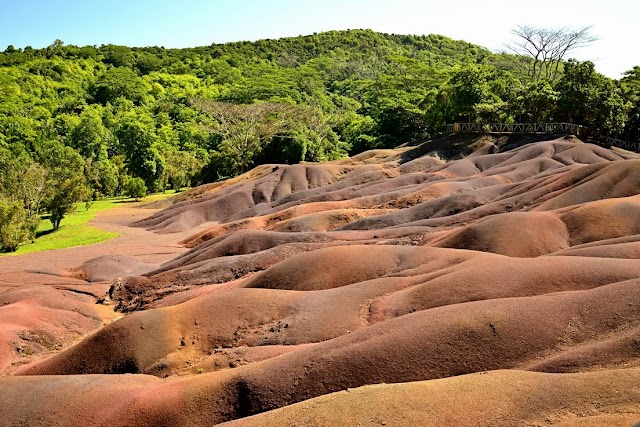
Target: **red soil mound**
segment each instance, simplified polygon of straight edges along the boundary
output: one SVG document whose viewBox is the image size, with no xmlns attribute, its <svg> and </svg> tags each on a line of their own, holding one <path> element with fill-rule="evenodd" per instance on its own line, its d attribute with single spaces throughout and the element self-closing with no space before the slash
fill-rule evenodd
<svg viewBox="0 0 640 427">
<path fill-rule="evenodd" d="M 590 290 L 524 298 L 514 298 L 456 305 L 418 312 L 371 326 L 344 336 L 250 365 L 237 368 L 211 377 L 207 376 L 189 386 L 193 394 L 199 389 L 210 397 L 208 406 L 200 399 L 193 404 L 202 411 L 216 412 L 212 421 L 220 421 L 284 406 L 306 399 L 347 388 L 383 382 L 405 382 L 438 378 L 492 369 L 513 368 L 556 353 L 602 339 L 626 329 L 629 324 L 640 325 L 640 314 L 638 310 L 640 281 L 636 280 Z M 582 359 L 585 364 L 573 367 L 580 370 L 590 367 L 588 359 Z M 235 389 L 237 394 L 228 392 Z"/>
<path fill-rule="evenodd" d="M 347 390 L 233 422 L 227 425 L 267 426 L 278 425 L 314 426 L 323 425 L 431 425 L 454 426 L 466 425 L 483 426 L 549 425 L 568 426 L 629 426 L 640 417 L 640 396 L 635 386 L 640 379 L 640 372 L 636 368 L 610 371 L 573 374 L 545 374 L 510 370 L 471 374 L 447 379 L 399 384 L 382 384 Z M 235 390 L 213 385 L 213 379 L 203 375 L 185 379 L 162 381 L 151 376 L 82 376 L 10 378 L 0 378 L 0 390 L 5 404 L 0 406 L 0 418 L 10 425 L 26 424 L 80 426 L 131 426 L 167 425 L 178 426 L 210 425 L 231 412 L 223 409 L 227 397 L 242 395 L 243 386 Z M 206 395 L 222 396 L 222 392 L 229 393 L 215 401 Z"/>
<path fill-rule="evenodd" d="M 224 235 L 206 242 L 160 267 L 156 272 L 164 271 L 224 256 L 246 255 L 262 251 L 281 245 L 295 243 L 309 243 L 328 242 L 332 240 L 331 237 L 317 233 L 287 233 L 271 231 L 253 230 L 242 230 L 230 235 Z"/>
<path fill-rule="evenodd" d="M 157 268 L 155 264 L 146 263 L 134 257 L 125 255 L 105 255 L 90 260 L 82 264 L 80 267 L 73 269 L 72 274 L 89 282 L 96 282 L 111 281 L 120 277 L 140 275 Z"/>
<path fill-rule="evenodd" d="M 575 246 L 567 250 L 559 252 L 555 255 L 612 258 L 640 259 L 640 235 L 634 235 L 613 239 L 609 239 Z"/>
<path fill-rule="evenodd" d="M 638 379 L 638 369 L 566 375 L 538 374 L 517 371 L 498 371 L 468 375 L 440 380 L 399 384 L 380 384 L 338 392 L 237 421 L 222 424 L 226 426 L 248 426 L 296 425 L 301 427 L 326 425 L 399 426 L 435 425 L 442 426 L 506 426 L 529 425 L 578 426 L 631 426 L 640 419 L 638 388 L 632 383 Z"/>
<path fill-rule="evenodd" d="M 613 239 L 627 236 L 640 235 L 640 196 L 609 199 L 588 203 L 570 210 L 561 216 L 562 220 L 566 223 L 571 237 L 570 242 L 571 246 L 603 240 Z"/>
<path fill-rule="evenodd" d="M 54 352 L 68 346 L 88 332 L 94 329 L 113 316 L 105 307 L 94 305 L 95 298 L 88 291 L 76 291 L 73 287 L 33 286 L 24 286 L 0 294 L 0 366 L 0 372 L 13 371 L 22 364 L 28 362 L 30 357 Z"/>
<path fill-rule="evenodd" d="M 245 282 L 239 282 L 233 287 L 214 287 L 166 309 L 145 311 L 115 322 L 70 350 L 29 369 L 29 373 L 100 373 L 119 372 L 124 365 L 133 372 L 159 373 L 154 366 L 162 362 L 162 374 L 180 369 L 186 357 L 195 362 L 220 347 L 303 344 L 327 340 L 365 328 L 369 325 L 413 312 L 472 301 L 536 295 L 559 291 L 589 289 L 640 277 L 640 264 L 632 260 L 611 260 L 553 257 L 549 258 L 521 259 L 464 251 L 411 246 L 347 246 L 336 248 L 327 248 L 290 258 Z M 104 356 L 108 348 L 120 345 L 120 350 Z M 320 292 L 282 292 L 288 290 L 324 290 Z M 374 264 L 357 262 L 366 255 Z M 239 286 L 272 288 L 268 289 L 238 289 Z M 313 266 L 317 271 L 313 273 L 299 266 Z M 207 330 L 206 340 L 201 334 Z"/>
<path fill-rule="evenodd" d="M 554 188 L 549 188 L 550 193 L 542 199 L 545 201 L 534 209 L 541 210 L 549 210 L 567 207 L 601 199 L 627 197 L 637 195 L 639 191 L 640 181 L 640 160 L 629 160 L 622 162 L 601 163 L 583 167 L 568 173 L 557 180 Z M 560 191 L 556 189 L 560 184 L 565 191 Z"/>
<path fill-rule="evenodd" d="M 63 422 L 69 425 L 211 425 L 240 418 L 235 424 L 260 425 L 466 425 L 586 425 L 631 423 L 640 412 L 635 385 L 640 364 L 640 157 L 585 144 L 572 137 L 541 141 L 542 137 L 451 136 L 393 150 L 379 150 L 323 165 L 261 166 L 240 177 L 191 190 L 128 230 L 139 239 L 136 253 L 112 251 L 77 258 L 76 279 L 57 277 L 65 286 L 13 289 L 19 277 L 55 278 L 54 272 L 69 270 L 68 263 L 56 263 L 48 273 L 37 266 L 22 276 L 16 270 L 0 279 L 0 359 L 8 371 L 25 376 L 0 379 L 0 424 L 11 425 L 28 420 L 45 425 Z M 109 307 L 92 303 L 109 285 L 90 285 L 77 279 L 108 280 L 126 275 L 109 289 L 115 309 L 128 314 L 109 324 Z M 24 365 L 14 364 L 17 340 L 48 356 Z M 78 335 L 91 333 L 71 347 Z M 191 249 L 177 248 L 180 241 Z"/>
<path fill-rule="evenodd" d="M 211 195 L 205 195 L 195 200 L 190 200 L 174 205 L 155 215 L 138 223 L 139 226 L 147 227 L 159 232 L 167 233 L 184 230 L 209 221 L 219 221 L 231 218 L 261 203 L 276 201 L 297 192 L 327 185 L 334 180 L 335 175 L 342 172 L 341 168 L 324 167 L 316 165 L 294 165 L 292 166 L 274 166 L 271 173 L 248 183 L 243 180 L 234 185 L 228 186 L 221 186 Z"/>
<path fill-rule="evenodd" d="M 385 276 L 397 269 L 404 259 L 413 252 L 410 247 L 390 246 L 369 246 L 365 247 L 343 246 L 339 247 L 322 249 L 290 258 L 276 265 L 265 272 L 249 280 L 246 286 L 263 288 L 297 290 L 317 290 L 334 288 Z"/>
<path fill-rule="evenodd" d="M 331 231 L 359 219 L 383 214 L 388 211 L 380 209 L 341 209 L 339 210 L 330 210 L 301 216 L 284 221 L 270 227 L 271 230 L 287 232 L 314 232 Z"/>
<path fill-rule="evenodd" d="M 516 257 L 535 257 L 555 252 L 567 248 L 569 244 L 569 234 L 565 225 L 557 216 L 550 213 L 526 212 L 513 212 L 489 217 L 476 222 L 435 243 L 435 246 L 489 252 Z"/>
</svg>

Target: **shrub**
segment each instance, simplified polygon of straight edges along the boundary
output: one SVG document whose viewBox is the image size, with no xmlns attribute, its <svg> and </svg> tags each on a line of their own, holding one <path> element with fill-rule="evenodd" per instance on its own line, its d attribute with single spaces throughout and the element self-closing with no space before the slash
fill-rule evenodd
<svg viewBox="0 0 640 427">
<path fill-rule="evenodd" d="M 147 188 L 143 179 L 138 177 L 130 178 L 126 182 L 124 190 L 126 195 L 137 200 L 145 196 L 147 192 Z"/>
<path fill-rule="evenodd" d="M 5 252 L 15 252 L 20 244 L 28 238 L 30 233 L 29 221 L 27 219 L 27 214 L 23 206 L 17 202 L 11 202 L 5 199 L 0 199 L 0 251 Z"/>
</svg>

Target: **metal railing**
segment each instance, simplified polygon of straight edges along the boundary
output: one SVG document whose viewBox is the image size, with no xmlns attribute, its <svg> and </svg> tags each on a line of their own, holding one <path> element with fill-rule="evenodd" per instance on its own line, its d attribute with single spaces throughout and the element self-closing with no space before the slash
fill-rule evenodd
<svg viewBox="0 0 640 427">
<path fill-rule="evenodd" d="M 546 133 L 569 133 L 577 135 L 586 131 L 584 127 L 579 125 L 567 123 L 516 123 L 512 124 L 500 123 L 454 123 L 446 125 L 447 132 L 494 133 L 521 133 L 525 134 Z"/>
<path fill-rule="evenodd" d="M 602 139 L 604 139 L 608 145 L 613 146 L 627 150 L 636 152 L 640 153 L 640 142 L 633 142 L 627 141 L 611 138 L 606 138 L 606 137 Z"/>
<path fill-rule="evenodd" d="M 534 134 L 557 133 L 563 133 L 592 138 L 593 134 L 584 126 L 568 123 L 515 123 L 511 124 L 501 123 L 455 123 L 446 125 L 446 133 L 477 133 Z M 632 151 L 640 152 L 640 142 L 630 142 L 612 138 L 602 137 L 596 137 L 597 141 L 602 142 L 602 145 L 613 146 Z"/>
</svg>

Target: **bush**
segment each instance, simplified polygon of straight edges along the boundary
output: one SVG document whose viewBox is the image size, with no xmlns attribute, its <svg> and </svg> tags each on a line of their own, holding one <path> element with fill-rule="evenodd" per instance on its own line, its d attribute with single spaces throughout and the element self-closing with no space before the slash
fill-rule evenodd
<svg viewBox="0 0 640 427">
<path fill-rule="evenodd" d="M 11 202 L 5 199 L 0 199 L 0 251 L 5 252 L 15 252 L 20 244 L 28 238 L 30 234 L 29 225 L 27 218 L 27 214 L 23 206 L 17 202 Z"/>
<path fill-rule="evenodd" d="M 124 191 L 126 195 L 137 200 L 145 196 L 147 192 L 147 188 L 143 179 L 138 177 L 133 178 L 129 178 L 125 185 Z"/>
</svg>

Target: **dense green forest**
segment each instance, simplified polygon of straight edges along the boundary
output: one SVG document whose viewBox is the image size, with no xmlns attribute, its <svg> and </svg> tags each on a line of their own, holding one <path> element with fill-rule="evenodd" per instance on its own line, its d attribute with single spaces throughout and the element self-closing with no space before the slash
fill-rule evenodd
<svg viewBox="0 0 640 427">
<path fill-rule="evenodd" d="M 531 77 L 532 58 L 492 51 L 439 35 L 415 36 L 382 34 L 367 30 L 331 31 L 302 37 L 221 44 L 187 49 L 139 48 L 111 45 L 77 47 L 58 41 L 43 49 L 8 47 L 0 56 L 0 247 L 13 251 L 19 243 L 33 236 L 40 217 L 47 213 L 55 229 L 76 202 L 125 193 L 132 195 L 204 183 L 244 172 L 256 164 L 330 160 L 374 148 L 384 148 L 439 133 L 448 122 L 503 122 L 566 121 L 585 125 L 603 134 L 637 141 L 640 134 L 640 67 L 636 67 L 618 82 L 597 73 L 590 62 L 563 61 L 559 75 L 553 78 Z"/>
</svg>

